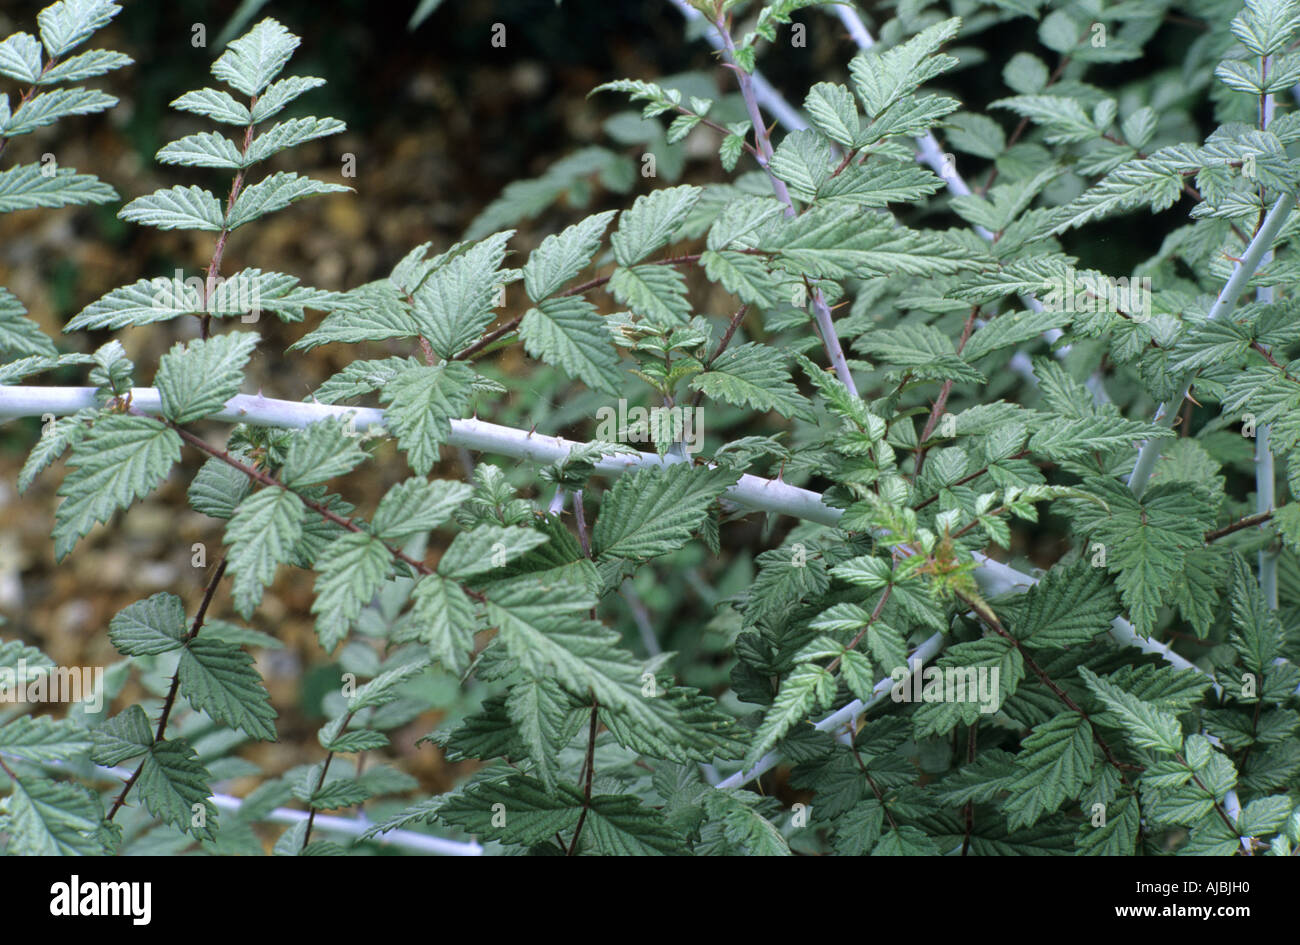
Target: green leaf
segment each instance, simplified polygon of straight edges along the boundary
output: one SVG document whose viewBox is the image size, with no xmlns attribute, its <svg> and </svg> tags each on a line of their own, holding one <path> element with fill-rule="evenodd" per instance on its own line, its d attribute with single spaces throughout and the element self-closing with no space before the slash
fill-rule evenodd
<svg viewBox="0 0 1300 945">
<path fill-rule="evenodd" d="M 411 626 L 414 637 L 429 647 L 430 655 L 441 663 L 451 673 L 461 677 L 468 668 L 474 647 L 474 632 L 478 628 L 472 603 L 458 584 L 437 574 L 422 576 L 412 592 Z"/>
<path fill-rule="evenodd" d="M 954 37 L 961 26 L 961 20 L 955 17 L 934 24 L 899 46 L 880 52 L 875 48 L 856 56 L 849 66 L 855 87 L 869 116 L 877 116 L 924 83 L 957 65 L 958 59 L 945 55 L 934 55 L 941 45 Z"/>
<path fill-rule="evenodd" d="M 17 32 L 0 43 L 0 75 L 4 75 L 23 83 L 34 84 L 40 75 L 42 66 L 41 57 L 41 46 L 34 36 L 25 32 Z"/>
<path fill-rule="evenodd" d="M 543 783 L 526 776 L 515 776 L 506 781 L 475 784 L 462 794 L 448 798 L 437 811 L 440 821 L 501 843 L 531 846 L 552 840 L 558 832 L 568 841 L 582 815 L 584 804 L 582 792 L 572 785 L 560 784 L 555 792 L 548 791 Z M 601 855 L 659 855 L 680 852 L 683 845 L 658 813 L 631 795 L 594 795 L 588 809 L 582 836 Z"/>
<path fill-rule="evenodd" d="M 1004 806 L 1012 831 L 1034 824 L 1044 815 L 1056 811 L 1064 800 L 1077 797 L 1091 777 L 1094 755 L 1090 724 L 1079 712 L 1066 712 L 1036 726 L 1031 734 L 1022 741 L 1022 749 L 1015 762 L 1015 773 L 1005 785 L 1010 794 Z"/>
<path fill-rule="evenodd" d="M 640 664 L 618 645 L 618 634 L 586 616 L 595 603 L 586 590 L 572 585 L 544 585 L 524 578 L 494 587 L 486 603 L 488 626 L 496 626 L 506 649 L 524 671 L 536 678 L 552 677 L 572 692 L 593 691 L 603 710 L 621 713 L 648 735 L 672 744 L 680 741 L 675 715 L 662 699 L 643 696 Z"/>
<path fill-rule="evenodd" d="M 852 93 L 844 86 L 822 81 L 812 86 L 804 103 L 804 108 L 818 128 L 832 140 L 850 149 L 856 145 L 860 129 L 860 121 Z"/>
<path fill-rule="evenodd" d="M 211 70 L 214 77 L 247 96 L 255 96 L 262 92 L 283 69 L 301 41 L 275 19 L 268 17 L 257 24 L 243 36 L 231 42 L 221 56 L 213 63 Z"/>
<path fill-rule="evenodd" d="M 119 714 L 109 719 L 90 732 L 93 746 L 90 760 L 101 765 L 114 766 L 141 755 L 149 750 L 154 740 L 154 732 L 143 708 L 137 704 L 129 707 Z"/>
<path fill-rule="evenodd" d="M 754 342 L 730 348 L 710 364 L 707 370 L 692 377 L 690 383 L 693 389 L 702 391 L 709 397 L 739 406 L 747 406 L 759 411 L 775 411 L 784 416 L 811 419 L 810 406 L 791 381 L 782 355 L 772 347 Z"/>
<path fill-rule="evenodd" d="M 324 79 L 315 77 L 290 76 L 276 81 L 270 84 L 252 107 L 250 121 L 240 122 L 244 124 L 262 122 L 281 111 L 286 105 L 307 91 L 320 87 L 326 84 Z"/>
<path fill-rule="evenodd" d="M 29 164 L 12 167 L 0 173 L 0 213 L 35 208 L 55 208 L 67 206 L 110 203 L 119 199 L 117 192 L 110 186 L 90 175 L 76 173 L 74 169 L 41 164 Z"/>
<path fill-rule="evenodd" d="M 1100 826 L 1093 826 L 1090 820 L 1081 823 L 1076 840 L 1076 852 L 1080 855 L 1107 856 L 1134 856 L 1141 818 L 1137 801 L 1132 796 L 1124 796 L 1105 806 L 1105 823 Z"/>
<path fill-rule="evenodd" d="M 39 128 L 52 124 L 65 117 L 97 113 L 117 105 L 117 99 L 100 91 L 81 88 L 70 88 L 53 90 L 35 95 L 24 103 L 10 116 L 0 110 L 0 135 L 11 137 L 28 134 Z"/>
<path fill-rule="evenodd" d="M 122 9 L 112 0 L 59 0 L 41 10 L 37 17 L 43 45 L 50 57 L 60 57 L 83 42 L 108 23 Z"/>
<path fill-rule="evenodd" d="M 343 639 L 365 605 L 373 599 L 390 575 L 393 558 L 388 548 L 381 542 L 363 533 L 349 532 L 334 539 L 317 561 L 317 577 L 312 611 L 316 616 L 316 630 L 322 646 L 328 652 L 332 652 Z"/>
<path fill-rule="evenodd" d="M 300 498 L 289 490 L 278 488 L 265 488 L 244 499 L 231 517 L 225 529 L 224 540 L 229 549 L 227 569 L 232 576 L 232 597 L 235 610 L 247 619 L 262 599 L 263 588 L 272 581 L 279 564 L 290 560 L 295 545 L 303 535 L 303 520 L 307 511 Z"/>
<path fill-rule="evenodd" d="M 530 356 L 557 366 L 595 390 L 618 394 L 624 377 L 619 368 L 619 358 L 606 324 L 592 303 L 580 297 L 545 299 L 526 313 L 520 325 L 520 335 Z"/>
<path fill-rule="evenodd" d="M 88 431 L 84 416 L 72 415 L 57 420 L 45 426 L 40 439 L 33 447 L 18 476 L 18 491 L 25 492 L 37 475 L 57 459 L 71 444 L 85 435 Z"/>
<path fill-rule="evenodd" d="M 8 289 L 0 288 L 0 356 L 7 360 L 33 355 L 51 358 L 57 357 L 58 352 L 53 343 L 41 330 L 36 323 L 25 317 L 27 310 L 19 300 Z M 21 492 L 26 486 L 20 486 Z"/>
<path fill-rule="evenodd" d="M 224 90 L 206 88 L 186 93 L 171 103 L 172 108 L 210 118 L 221 123 L 245 126 L 251 123 L 251 116 L 248 108 Z"/>
<path fill-rule="evenodd" d="M 1175 717 L 1138 698 L 1081 665 L 1079 672 L 1084 681 L 1106 708 L 1104 719 L 1122 729 L 1137 747 L 1151 749 L 1169 754 L 1178 754 L 1182 748 L 1182 734 L 1180 725 Z"/>
<path fill-rule="evenodd" d="M 855 339 L 854 348 L 890 364 L 909 369 L 913 375 L 982 383 L 985 377 L 956 354 L 951 340 L 932 326 L 921 324 L 906 324 L 892 329 L 880 329 Z"/>
<path fill-rule="evenodd" d="M 157 152 L 156 159 L 162 164 L 232 169 L 240 169 L 243 165 L 243 159 L 239 150 L 229 138 L 215 132 L 204 132 L 190 135 L 171 142 Z"/>
<path fill-rule="evenodd" d="M 863 214 L 860 208 L 851 204 L 834 203 L 826 206 L 817 205 L 792 220 L 775 221 L 766 228 L 757 248 L 775 253 L 772 263 L 796 275 L 836 279 L 902 275 L 925 277 L 954 273 L 978 265 L 978 252 L 936 232 L 919 232 L 900 226 L 888 214 Z"/>
<path fill-rule="evenodd" d="M 296 489 L 324 483 L 335 477 L 347 474 L 370 456 L 359 446 L 359 440 L 352 428 L 351 417 L 327 417 L 314 422 L 292 437 L 280 474 L 280 480 L 287 487 Z"/>
<path fill-rule="evenodd" d="M 155 382 L 161 396 L 163 414 L 177 424 L 185 424 L 218 412 L 228 400 L 237 394 L 250 353 L 260 339 L 256 333 L 238 332 L 177 344 L 161 358 Z"/>
<path fill-rule="evenodd" d="M 747 304 L 768 307 L 774 304 L 778 296 L 779 286 L 761 258 L 753 255 L 731 250 L 716 251 L 710 250 L 702 254 L 701 262 L 709 279 L 719 283 L 729 292 L 735 295 Z"/>
<path fill-rule="evenodd" d="M 1088 644 L 1097 636 L 1108 631 L 1113 620 L 1119 611 L 1119 601 L 1102 568 L 1093 568 L 1085 559 L 1067 567 L 1057 566 L 1048 571 L 1042 580 L 1024 595 L 1024 603 L 1012 625 L 1012 633 L 1031 646 L 1056 649 Z"/>
<path fill-rule="evenodd" d="M 411 478 L 395 484 L 382 498 L 371 522 L 377 536 L 385 541 L 396 543 L 418 533 L 427 532 L 444 524 L 457 509 L 463 506 L 472 493 L 472 487 L 465 483 L 441 480 L 430 482 L 421 478 Z"/>
<path fill-rule="evenodd" d="M 189 642 L 182 653 L 177 671 L 181 693 L 197 708 L 203 710 L 214 719 L 240 730 L 257 739 L 272 742 L 276 737 L 274 721 L 277 715 L 251 657 L 239 647 L 224 642 L 199 638 Z"/>
<path fill-rule="evenodd" d="M 200 513 L 227 521 L 251 490 L 252 483 L 244 473 L 213 456 L 205 462 L 191 484 L 187 496 L 192 507 Z M 247 456 L 237 455 L 237 459 L 247 462 Z"/>
<path fill-rule="evenodd" d="M 137 782 L 137 790 L 145 805 L 154 816 L 201 840 L 211 840 L 216 836 L 213 829 L 217 824 L 217 810 L 211 801 L 210 774 L 186 739 L 178 739 L 155 742 L 144 759 Z"/>
<path fill-rule="evenodd" d="M 265 215 L 287 207 L 292 203 L 313 195 L 352 191 L 350 187 L 322 182 L 290 172 L 275 172 L 256 184 L 242 191 L 224 221 L 224 229 L 233 230 Z"/>
<path fill-rule="evenodd" d="M 189 628 L 183 603 L 176 595 L 164 592 L 131 604 L 116 614 L 109 622 L 109 639 L 124 656 L 143 656 L 156 655 L 181 648 Z"/>
<path fill-rule="evenodd" d="M 84 754 L 90 747 L 89 732 L 70 720 L 56 720 L 47 716 L 19 716 L 0 726 L 0 752 L 9 757 L 15 757 L 34 762 L 72 760 Z"/>
<path fill-rule="evenodd" d="M 346 130 L 346 124 L 334 118 L 303 117 L 280 122 L 255 137 L 245 156 L 240 159 L 240 166 L 246 167 L 265 160 L 275 154 L 308 141 L 341 133 Z"/>
<path fill-rule="evenodd" d="M 583 717 L 589 715 L 571 696 L 551 679 L 529 679 L 512 685 L 506 700 L 506 709 L 533 764 L 533 771 L 550 792 L 555 792 L 561 770 L 560 753 L 573 737 Z"/>
<path fill-rule="evenodd" d="M 783 680 L 775 700 L 763 719 L 746 756 L 745 765 L 751 767 L 798 723 L 804 720 L 810 713 L 828 706 L 834 697 L 835 688 L 834 677 L 823 667 L 808 662 L 798 666 Z"/>
<path fill-rule="evenodd" d="M 448 359 L 478 338 L 494 318 L 494 306 L 503 277 L 498 271 L 504 258 L 506 243 L 513 234 L 511 229 L 493 235 L 467 249 L 454 248 L 411 293 L 412 302 L 411 315 L 420 335 L 424 337 L 438 356 Z"/>
<path fill-rule="evenodd" d="M 791 854 L 788 844 L 778 828 L 754 808 L 760 799 L 748 792 L 714 790 L 704 795 L 704 805 L 710 820 L 720 822 L 727 840 L 741 847 L 749 856 L 787 856 Z"/>
<path fill-rule="evenodd" d="M 132 59 L 124 54 L 107 50 L 91 50 L 66 59 L 47 69 L 39 78 L 36 84 L 45 85 L 76 81 L 101 75 L 133 63 Z"/>
<path fill-rule="evenodd" d="M 618 227 L 611 236 L 611 243 L 616 261 L 621 268 L 630 267 L 669 242 L 684 222 L 703 192 L 702 188 L 685 185 L 658 190 L 637 198 L 632 207 L 621 214 Z"/>
<path fill-rule="evenodd" d="M 673 464 L 669 466 L 641 469 L 621 477 L 605 495 L 592 535 L 593 552 L 599 556 L 646 559 L 665 554 L 682 546 L 702 523 L 712 503 L 730 486 L 738 480 L 738 472 L 694 467 L 687 464 Z"/>
<path fill-rule="evenodd" d="M 185 229 L 216 232 L 223 228 L 224 220 L 221 204 L 216 196 L 200 187 L 192 185 L 188 187 L 178 186 L 159 190 L 130 202 L 117 214 L 121 219 L 164 230 Z"/>
<path fill-rule="evenodd" d="M 609 290 L 619 302 L 629 307 L 633 312 L 646 318 L 655 326 L 668 329 L 678 327 L 689 320 L 691 312 L 684 275 L 670 266 L 648 264 L 627 268 L 619 268 L 614 271 L 608 284 Z"/>
<path fill-rule="evenodd" d="M 458 534 L 444 553 L 438 565 L 438 573 L 454 580 L 462 580 L 500 568 L 548 540 L 545 533 L 529 528 L 483 523 L 469 531 Z"/>
<path fill-rule="evenodd" d="M 181 439 L 175 432 L 153 419 L 122 414 L 111 414 L 100 418 L 85 436 L 73 443 L 69 462 L 70 470 L 58 493 L 64 498 L 56 510 L 54 531 L 56 560 L 62 561 L 71 551 L 77 540 L 89 532 L 95 522 L 106 522 L 117 509 L 125 508 L 160 485 L 180 456 Z"/>
<path fill-rule="evenodd" d="M 100 830 L 103 819 L 103 809 L 99 798 L 88 789 L 74 784 L 44 780 L 20 781 L 13 781 L 13 792 L 0 803 L 0 828 L 10 837 L 7 852 L 13 855 L 47 856 L 102 855 L 108 852 Z"/>
<path fill-rule="evenodd" d="M 406 453 L 409 464 L 418 474 L 427 475 L 439 458 L 439 446 L 451 435 L 450 419 L 464 416 L 469 406 L 473 373 L 470 367 L 460 362 L 452 362 L 439 366 L 414 366 L 402 371 L 385 384 L 380 395 L 381 402 L 387 405 L 385 420 L 388 427 L 396 435 L 399 446 Z"/>
<path fill-rule="evenodd" d="M 530 256 L 523 268 L 523 274 L 526 292 L 534 302 L 540 302 L 558 291 L 586 267 L 600 246 L 601 238 L 617 211 L 606 211 L 591 216 L 557 234 L 549 235 Z"/>
</svg>

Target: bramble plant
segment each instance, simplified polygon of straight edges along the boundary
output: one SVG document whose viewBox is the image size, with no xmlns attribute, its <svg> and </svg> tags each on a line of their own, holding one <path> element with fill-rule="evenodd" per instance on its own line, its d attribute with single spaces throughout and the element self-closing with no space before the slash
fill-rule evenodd
<svg viewBox="0 0 1300 945">
<path fill-rule="evenodd" d="M 281 114 L 326 81 L 287 73 L 299 39 L 274 18 L 261 19 L 212 62 L 214 84 L 173 101 L 200 129 L 160 148 L 157 161 L 212 175 L 129 200 L 117 215 L 134 225 L 207 234 L 211 258 L 203 272 L 145 273 L 76 313 L 57 345 L 0 289 L 0 419 L 42 418 L 17 487 L 61 475 L 52 533 L 60 562 L 95 528 L 179 475 L 187 451 L 204 459 L 186 494 L 213 530 L 194 553 L 208 580 L 193 601 L 165 591 L 127 605 L 103 629 L 123 659 L 103 672 L 97 698 L 58 717 L 0 703 L 0 847 L 11 853 L 349 853 L 376 849 L 564 854 L 1292 855 L 1300 846 L 1300 419 L 1299 310 L 1285 288 L 1295 280 L 1300 113 L 1287 108 L 1300 74 L 1300 5 L 1293 0 L 1235 0 L 1178 9 L 1206 29 L 1175 70 L 1129 70 L 1114 87 L 1088 81 L 1107 64 L 1138 62 L 1171 6 L 1150 2 L 898 4 L 875 38 L 851 7 L 702 1 L 679 9 L 719 56 L 713 76 L 613 79 L 592 90 L 607 105 L 635 104 L 606 125 L 615 145 L 592 144 L 501 194 L 452 247 L 415 246 L 384 279 L 341 292 L 306 287 L 291 273 L 222 269 L 228 242 L 299 200 L 351 188 L 263 165 L 273 155 L 345 130 L 335 118 Z M 313 763 L 266 778 L 244 798 L 221 793 L 231 778 L 262 777 L 244 746 L 277 738 L 277 714 L 253 654 L 277 642 L 261 599 L 275 580 L 311 583 L 316 636 L 344 673 Z M 22 98 L 0 97 L 0 156 L 11 137 L 116 103 L 75 83 L 131 63 L 110 50 L 77 51 L 119 11 L 107 0 L 61 0 L 0 45 L 0 70 Z M 312 326 L 281 357 L 332 344 L 347 364 L 302 400 L 241 392 L 263 318 Z M 862 50 L 790 108 L 760 74 L 765 49 L 789 49 L 834 14 Z M 470 697 L 419 749 L 473 764 L 456 788 L 430 797 L 395 763 L 389 733 L 429 709 L 447 679 Z M 87 174 L 34 162 L 0 171 L 0 211 L 118 202 L 115 190 Z M 1029 16 L 1043 48 L 1005 56 L 1005 95 L 984 112 L 954 96 L 960 68 L 998 51 L 997 26 Z M 1105 273 L 1085 236 L 1101 222 L 1176 213 L 1131 272 Z M 145 329 L 173 320 L 186 337 L 154 364 L 134 364 L 118 339 L 87 354 L 67 350 L 79 332 Z M 495 363 L 513 346 L 556 376 L 565 411 L 518 422 L 529 382 Z M 16 638 L 0 642 L 0 692 L 53 683 L 66 668 Z M 372 509 L 348 501 L 349 486 L 382 468 L 392 485 Z M 543 215 L 569 220 L 525 253 L 512 227 Z M 1031 535 L 1061 538 L 1046 571 L 1027 564 Z M 480 454 L 470 477 L 446 478 L 445 451 Z M 33 377 L 82 367 L 88 387 L 39 386 Z M 508 24 L 495 24 L 484 48 L 505 48 Z M 576 215 L 597 192 L 616 208 Z M 641 597 L 666 588 L 657 617 Z"/>
</svg>

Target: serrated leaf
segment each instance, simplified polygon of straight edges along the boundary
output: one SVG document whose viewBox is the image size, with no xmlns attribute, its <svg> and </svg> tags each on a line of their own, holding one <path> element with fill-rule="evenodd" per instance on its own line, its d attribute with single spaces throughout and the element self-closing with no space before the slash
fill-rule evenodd
<svg viewBox="0 0 1300 945">
<path fill-rule="evenodd" d="M 364 606 L 373 599 L 388 578 L 392 568 L 393 555 L 383 543 L 364 533 L 350 532 L 337 537 L 316 562 L 317 575 L 312 611 L 316 616 L 317 635 L 325 652 L 332 652 L 344 638 Z"/>
<path fill-rule="evenodd" d="M 68 462 L 70 470 L 58 492 L 64 498 L 56 510 L 54 531 L 56 560 L 61 561 L 70 553 L 77 540 L 89 532 L 96 522 L 107 522 L 114 512 L 153 491 L 167 476 L 172 466 L 180 457 L 181 438 L 157 420 L 118 413 L 100 418 L 85 436 L 74 442 Z"/>
<path fill-rule="evenodd" d="M 689 385 L 694 389 L 702 391 L 709 397 L 739 406 L 747 406 L 759 411 L 775 411 L 784 416 L 811 419 L 810 407 L 791 381 L 782 355 L 772 347 L 755 343 L 731 347 L 709 365 L 707 370 L 692 377 Z"/>
<path fill-rule="evenodd" d="M 685 185 L 659 190 L 637 198 L 632 207 L 621 214 L 618 227 L 610 238 L 616 262 L 622 268 L 630 267 L 667 243 L 681 226 L 703 192 L 699 187 Z"/>
<path fill-rule="evenodd" d="M 217 232 L 223 228 L 224 220 L 221 203 L 216 196 L 200 187 L 194 185 L 187 187 L 179 186 L 160 190 L 132 201 L 117 214 L 123 220 L 164 230 L 185 229 Z"/>
<path fill-rule="evenodd" d="M 163 592 L 129 605 L 114 616 L 109 623 L 109 639 L 124 656 L 156 655 L 181 648 L 188 629 L 184 604 L 176 595 Z"/>
<path fill-rule="evenodd" d="M 430 482 L 421 478 L 411 478 L 396 484 L 382 498 L 372 520 L 376 535 L 385 541 L 398 542 L 417 533 L 429 531 L 442 525 L 459 508 L 463 506 L 472 493 L 472 487 L 465 483 L 442 480 Z"/>
<path fill-rule="evenodd" d="M 417 473 L 426 475 L 438 460 L 440 445 L 451 433 L 450 419 L 464 417 L 469 405 L 473 372 L 469 366 L 459 362 L 451 362 L 441 366 L 418 366 L 407 368 L 385 384 L 380 395 L 381 402 L 387 405 L 384 421 L 397 438 L 399 446 L 407 455 L 408 462 Z"/>
<path fill-rule="evenodd" d="M 276 737 L 274 721 L 277 716 L 252 658 L 240 648 L 224 642 L 198 638 L 189 642 L 182 653 L 177 671 L 181 693 L 196 707 L 214 719 L 243 731 L 254 738 L 272 742 Z"/>
<path fill-rule="evenodd" d="M 267 17 L 257 24 L 244 35 L 228 44 L 227 48 L 211 67 L 212 74 L 221 81 L 247 96 L 255 96 L 262 92 L 283 69 L 301 41 L 275 19 Z"/>
<path fill-rule="evenodd" d="M 56 720 L 48 716 L 19 716 L 0 726 L 0 752 L 11 758 L 20 758 L 31 762 L 71 760 L 85 753 L 90 748 L 90 737 L 86 730 L 70 720 Z"/>
<path fill-rule="evenodd" d="M 531 255 L 523 267 L 523 274 L 526 292 L 534 302 L 539 302 L 555 293 L 584 269 L 600 246 L 602 236 L 617 211 L 605 211 L 591 216 L 557 234 L 549 235 Z"/>
<path fill-rule="evenodd" d="M 29 164 L 12 167 L 0 173 L 0 213 L 36 208 L 55 208 L 67 206 L 109 203 L 118 200 L 118 194 L 113 188 L 91 175 L 77 174 L 73 168 L 57 168 L 41 164 Z"/>
<path fill-rule="evenodd" d="M 341 133 L 346 130 L 346 125 L 337 119 L 305 117 L 281 121 L 254 138 L 246 154 L 241 160 L 241 166 L 248 166 L 265 160 L 276 153 L 312 140 Z"/>
<path fill-rule="evenodd" d="M 182 738 L 155 742 L 142 762 L 136 789 L 148 810 L 156 817 L 201 840 L 212 840 L 215 835 L 213 828 L 217 825 L 218 812 L 211 800 L 211 776 L 188 742 Z M 202 807 L 203 817 L 196 817 L 196 807 Z"/>
<path fill-rule="evenodd" d="M 438 573 L 453 580 L 462 580 L 500 568 L 548 540 L 544 533 L 530 528 L 485 523 L 457 535 L 438 563 Z"/>
<path fill-rule="evenodd" d="M 100 831 L 103 815 L 103 807 L 98 797 L 86 788 L 75 784 L 45 780 L 13 781 L 13 792 L 0 803 L 0 828 L 10 837 L 7 852 L 14 855 L 57 856 L 80 855 L 102 855 L 107 852 Z"/>
<path fill-rule="evenodd" d="M 280 473 L 280 480 L 287 487 L 296 489 L 323 483 L 337 476 L 345 475 L 369 457 L 352 428 L 350 417 L 329 417 L 312 423 L 292 437 Z"/>
<path fill-rule="evenodd" d="M 232 576 L 232 597 L 235 610 L 247 619 L 262 599 L 263 588 L 272 581 L 279 564 L 289 561 L 295 545 L 303 535 L 303 519 L 307 510 L 298 496 L 286 489 L 265 488 L 242 501 L 226 525 L 224 540 L 229 549 L 227 569 Z"/>
<path fill-rule="evenodd" d="M 695 468 L 687 464 L 675 464 L 665 467 L 642 469 L 624 476 L 606 493 L 592 535 L 593 552 L 599 556 L 644 559 L 668 553 L 684 544 L 701 524 L 710 506 L 725 489 L 737 481 L 738 473 L 720 469 Z"/>
<path fill-rule="evenodd" d="M 526 313 L 520 325 L 520 335 L 530 356 L 558 366 L 593 389 L 613 394 L 620 391 L 623 375 L 619 368 L 619 358 L 605 323 L 592 303 L 578 296 L 544 300 Z"/>
<path fill-rule="evenodd" d="M 474 646 L 474 633 L 477 628 L 473 605 L 458 584 L 437 574 L 422 576 L 412 593 L 411 627 L 415 638 L 428 645 L 430 654 L 450 672 L 458 676 L 462 675 L 468 667 Z"/>
<path fill-rule="evenodd" d="M 328 183 L 305 177 L 292 172 L 276 172 L 241 192 L 224 220 L 224 229 L 233 230 L 265 215 L 287 207 L 292 203 L 313 195 L 352 191 L 350 187 Z"/>
<path fill-rule="evenodd" d="M 250 353 L 260 340 L 257 334 L 250 332 L 237 332 L 177 344 L 161 358 L 155 384 L 160 392 L 163 414 L 177 424 L 185 424 L 218 412 L 229 399 L 237 394 Z"/>
<path fill-rule="evenodd" d="M 154 732 L 143 708 L 137 704 L 130 706 L 116 716 L 110 718 L 90 732 L 92 743 L 91 760 L 100 765 L 114 766 L 141 755 L 148 751 L 154 740 Z"/>
</svg>

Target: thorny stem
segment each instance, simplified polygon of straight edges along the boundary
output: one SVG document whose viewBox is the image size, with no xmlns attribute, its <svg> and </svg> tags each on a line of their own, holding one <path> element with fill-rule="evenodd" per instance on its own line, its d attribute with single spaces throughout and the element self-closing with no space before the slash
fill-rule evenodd
<svg viewBox="0 0 1300 945">
<path fill-rule="evenodd" d="M 215 594 L 216 589 L 225 572 L 227 565 L 227 558 L 223 557 L 207 583 L 202 600 L 189 630 L 182 642 L 187 643 L 197 636 L 203 625 L 207 611 Z M 179 689 L 179 666 L 172 678 L 168 693 L 165 699 L 154 738 L 155 743 L 163 741 L 169 719 L 174 707 Z M 143 760 L 126 782 L 107 815 L 107 820 L 112 821 L 125 802 L 127 796 L 141 775 L 144 765 Z"/>
<path fill-rule="evenodd" d="M 720 15 L 714 24 L 723 43 L 723 52 L 729 66 L 734 72 L 753 127 L 758 153 L 755 158 L 767 175 L 774 193 L 779 201 L 785 205 L 785 215 L 788 219 L 796 215 L 795 206 L 785 183 L 772 172 L 770 165 L 773 154 L 770 138 L 759 107 L 751 76 L 738 64 L 735 46 L 726 19 Z M 858 397 L 858 392 L 833 323 L 832 315 L 819 288 L 811 293 L 812 314 L 829 360 L 837 376 L 854 397 Z"/>
<path fill-rule="evenodd" d="M 573 856 L 577 849 L 582 830 L 590 808 L 591 802 L 594 771 L 594 759 L 598 717 L 599 702 L 593 698 L 590 719 L 588 741 L 584 765 L 585 777 L 583 807 L 570 845 L 567 851 L 567 856 Z"/>
<path fill-rule="evenodd" d="M 846 650 L 854 650 L 870 628 L 879 618 L 892 592 L 892 585 L 886 585 L 880 598 L 869 617 L 868 621 L 846 647 Z M 842 661 L 842 657 L 837 657 L 827 666 L 827 671 L 833 674 Z"/>
<path fill-rule="evenodd" d="M 16 114 L 35 94 L 39 86 L 39 79 L 45 76 L 49 70 L 59 63 L 59 57 L 55 56 L 49 58 L 42 67 L 38 77 L 38 81 L 28 88 L 21 97 L 17 105 L 13 109 L 12 114 Z M 11 138 L 7 136 L 0 136 L 0 156 L 2 156 Z"/>
<path fill-rule="evenodd" d="M 309 814 L 300 852 L 305 851 L 308 846 L 317 811 L 309 799 L 308 804 Z M 313 796 L 323 788 L 327 774 L 336 752 L 332 751 L 328 752 L 315 788 L 313 792 Z M 355 712 L 349 711 L 342 724 L 340 731 L 346 731 L 347 726 L 351 721 Z"/>
<path fill-rule="evenodd" d="M 1207 544 L 1238 531 L 1269 521 L 1274 515 L 1274 510 L 1248 516 L 1226 526 L 1207 532 L 1203 538 Z"/>
<path fill-rule="evenodd" d="M 1134 766 L 1125 764 L 1118 761 L 1106 741 L 1102 738 L 1088 713 L 1051 679 L 1026 650 L 1020 641 L 1003 627 L 995 614 L 982 600 L 959 593 L 958 597 L 994 632 L 1007 640 L 1016 648 L 1025 664 L 1040 680 L 1050 690 L 1072 711 L 1078 713 L 1089 726 L 1093 739 L 1101 750 L 1107 762 L 1118 772 L 1122 783 L 1132 791 L 1132 787 L 1125 774 L 1125 770 L 1134 770 Z"/>
<path fill-rule="evenodd" d="M 965 826 L 964 837 L 960 855 L 966 857 L 970 846 L 974 823 L 974 803 L 972 799 L 965 806 L 964 814 Z M 976 759 L 977 743 L 978 717 L 968 726 L 967 739 L 967 764 L 973 764 Z"/>
<path fill-rule="evenodd" d="M 931 411 L 918 443 L 919 445 L 913 475 L 914 482 L 919 478 L 929 448 L 927 443 L 945 410 L 947 401 L 955 381 L 950 378 L 945 381 Z M 973 305 L 965 322 L 962 334 L 955 352 L 960 355 L 971 335 L 980 306 Z"/>
<path fill-rule="evenodd" d="M 854 758 L 873 793 L 892 829 L 897 830 L 898 825 L 887 805 L 883 793 L 867 769 L 855 744 L 850 744 Z"/>
<path fill-rule="evenodd" d="M 450 360 L 466 360 L 470 359 L 494 342 L 518 328 L 523 319 L 523 314 L 510 319 L 465 348 L 451 356 Z M 557 293 L 555 297 L 566 297 L 581 294 L 604 285 L 611 280 L 612 274 L 595 278 Z M 645 262 L 641 265 L 683 265 L 697 263 L 702 254 L 687 254 L 679 256 Z"/>
<path fill-rule="evenodd" d="M 209 300 L 214 292 L 230 230 L 224 223 L 218 235 L 206 276 L 203 301 L 205 310 Z M 235 174 L 227 202 L 225 215 L 227 220 L 243 187 L 247 168 L 242 167 Z M 251 120 L 246 129 L 240 157 L 246 157 L 252 142 L 255 124 Z M 211 315 L 205 313 L 201 318 L 201 337 L 205 339 L 209 336 Z M 259 96 L 255 95 L 250 98 L 249 108 L 251 113 L 257 102 Z"/>
<path fill-rule="evenodd" d="M 740 324 L 743 320 L 748 310 L 748 304 L 742 304 L 738 310 L 734 313 L 723 335 L 714 351 L 704 363 L 704 371 L 709 370 L 717 360 L 726 350 Z M 699 407 L 704 394 L 703 390 L 697 390 L 693 399 L 692 408 Z"/>
</svg>

